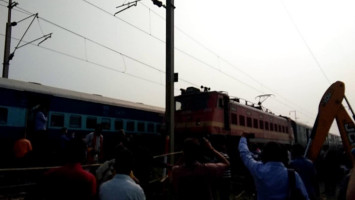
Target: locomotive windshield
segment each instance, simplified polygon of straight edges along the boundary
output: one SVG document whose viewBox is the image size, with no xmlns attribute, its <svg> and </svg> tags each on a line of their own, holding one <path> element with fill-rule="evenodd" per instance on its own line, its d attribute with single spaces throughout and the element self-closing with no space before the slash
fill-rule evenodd
<svg viewBox="0 0 355 200">
<path fill-rule="evenodd" d="M 198 110 L 204 109 L 208 107 L 209 94 L 200 93 L 202 94 L 194 95 L 183 95 L 175 98 L 175 110 L 178 111 Z"/>
</svg>

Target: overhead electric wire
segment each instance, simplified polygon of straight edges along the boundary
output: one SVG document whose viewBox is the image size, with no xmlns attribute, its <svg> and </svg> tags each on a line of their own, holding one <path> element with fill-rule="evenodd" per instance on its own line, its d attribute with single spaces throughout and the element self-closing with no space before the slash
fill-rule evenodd
<svg viewBox="0 0 355 200">
<path fill-rule="evenodd" d="M 293 104 L 293 106 L 291 105 L 287 105 L 287 104 L 276 99 L 276 101 L 286 106 L 287 107 L 291 107 L 295 106 L 300 108 L 302 106 L 300 106 L 293 102 L 287 99 L 275 91 L 259 81 L 249 74 L 245 72 L 238 67 L 231 63 L 227 60 L 220 56 L 214 51 L 207 47 L 199 41 L 194 38 L 188 34 L 180 28 L 176 26 L 174 26 L 176 30 L 177 30 L 201 47 L 217 57 L 220 60 L 231 66 L 236 70 L 244 74 L 252 80 L 256 82 L 258 84 L 284 99 L 287 102 Z M 236 78 L 229 75 L 229 74 L 225 73 L 213 66 L 183 51 L 176 47 L 174 48 L 178 50 L 180 50 L 179 51 L 204 64 L 229 77 L 257 91 L 262 93 L 263 92 L 258 89 L 257 89 L 249 84 L 243 82 Z M 165 18 L 156 12 L 152 11 L 155 15 L 159 17 L 160 19 L 165 20 Z M 150 7 L 146 5 L 142 2 L 138 2 L 147 8 L 148 9 L 150 9 Z M 306 114 L 303 112 L 300 113 L 311 116 L 312 114 L 310 113 Z"/>
<path fill-rule="evenodd" d="M 42 20 L 64 30 L 73 34 L 84 39 L 102 47 L 107 49 L 111 51 L 119 54 L 137 62 L 147 66 L 160 72 L 165 72 L 152 66 L 142 62 L 137 59 L 134 58 L 117 51 L 100 43 L 86 37 L 73 31 L 66 28 L 48 20 L 42 17 L 38 17 Z M 218 71 L 220 71 L 220 70 L 209 64 L 181 50 L 177 48 L 175 49 L 186 55 L 204 64 L 205 65 Z M 262 92 L 261 91 L 254 87 L 243 82 L 228 74 L 224 72 L 219 72 L 230 78 L 239 82 L 260 92 Z M 86 1 L 87 0 L 81 0 L 83 1 L 90 4 L 90 5 L 94 6 L 102 11 L 106 12 L 104 13 L 110 13 L 106 11 L 97 6 Z M 190 82 L 185 80 L 185 82 L 187 82 L 192 83 Z M 160 40 L 158 41 L 163 41 L 161 40 Z"/>
<path fill-rule="evenodd" d="M 146 81 L 159 85 L 161 85 L 161 83 L 152 81 L 135 75 L 122 71 L 116 69 L 102 64 L 98 63 L 82 58 L 60 51 L 46 47 L 42 46 L 38 46 L 34 44 L 30 44 L 32 45 L 58 54 L 69 57 L 73 59 L 74 59 L 92 64 L 108 70 L 121 73 L 127 75 L 140 79 Z M 18 38 L 11 37 L 12 39 L 20 41 L 19 40 Z M 5 35 L 0 33 L 0 35 L 5 37 Z"/>
<path fill-rule="evenodd" d="M 40 19 L 65 30 L 72 33 L 73 34 L 88 40 L 89 41 L 114 52 L 122 55 L 144 65 L 146 65 L 147 64 L 136 59 L 124 54 L 104 45 L 93 40 L 91 40 L 87 38 L 86 37 L 74 32 L 48 20 L 47 20 L 42 17 L 40 17 Z M 236 78 L 205 62 L 188 53 L 187 53 L 180 49 L 175 47 L 175 49 L 184 54 L 189 56 L 190 58 L 194 59 L 226 76 L 247 86 L 248 87 L 260 92 L 260 90 Z M 109 15 L 118 19 L 123 22 L 148 35 L 149 35 L 159 41 L 165 43 L 165 41 L 140 28 L 116 16 L 114 16 L 109 12 L 94 4 L 86 0 L 81 0 L 84 2 L 102 11 Z M 236 70 L 235 66 L 230 63 L 208 48 L 201 44 L 201 43 L 194 39 L 183 31 L 181 29 L 177 28 L 177 30 L 181 32 L 199 45 L 217 56 L 218 58 L 234 67 Z M 242 72 L 249 77 L 259 84 L 272 91 L 272 90 L 256 80 L 251 76 L 239 69 L 237 69 L 237 70 Z M 165 72 L 154 67 L 150 65 L 146 66 L 150 67 L 160 72 Z M 184 80 L 180 78 L 180 80 L 185 81 L 183 82 L 191 83 L 191 82 Z M 156 12 L 152 11 L 152 12 L 164 19 L 159 15 Z M 279 103 L 281 103 L 288 107 L 291 105 L 287 105 L 281 102 Z M 23 11 L 30 13 L 24 9 L 20 8 Z M 193 84 L 196 85 L 198 84 Z"/>
<path fill-rule="evenodd" d="M 122 57 L 126 57 L 136 62 L 146 66 L 155 70 L 161 73 L 165 74 L 165 71 L 159 69 L 141 61 L 137 59 L 127 55 L 120 52 L 88 38 L 82 35 L 77 33 L 57 24 L 46 19 L 42 17 L 38 17 L 42 20 L 46 22 L 64 30 L 72 34 L 82 38 L 86 41 L 86 40 L 109 50 L 122 56 Z M 119 72 L 137 78 L 160 85 L 162 84 L 159 82 L 155 82 L 147 79 L 141 78 L 132 74 L 126 73 L 101 64 L 90 61 L 86 58 L 84 59 L 65 53 L 52 49 L 44 47 L 41 47 L 41 48 L 60 54 L 79 60 L 87 62 L 107 69 L 110 70 Z M 18 8 L 22 11 L 18 11 L 27 14 L 32 15 L 32 13 L 22 8 Z M 180 80 L 185 81 L 183 82 L 191 83 L 191 82 L 180 78 Z M 124 64 L 126 67 L 126 64 L 124 60 Z"/>
<path fill-rule="evenodd" d="M 320 63 L 315 55 L 312 50 L 310 46 L 304 37 L 297 25 L 291 14 L 288 10 L 286 6 L 283 2 L 283 0 L 279 0 L 283 3 L 281 3 L 286 12 L 290 20 L 298 34 L 301 39 L 312 57 L 322 74 L 328 82 L 329 83 L 331 83 L 329 79 L 323 69 Z"/>
<path fill-rule="evenodd" d="M 38 17 L 42 20 L 53 25 L 58 27 L 71 33 L 86 40 L 91 42 L 95 44 L 111 51 L 119 54 L 124 56 L 128 58 L 144 65 L 150 68 L 160 72 L 164 72 L 163 71 L 153 66 L 143 62 L 137 59 L 127 55 L 112 48 L 102 44 L 94 40 L 82 35 L 75 32 L 57 24 L 41 17 Z"/>
</svg>

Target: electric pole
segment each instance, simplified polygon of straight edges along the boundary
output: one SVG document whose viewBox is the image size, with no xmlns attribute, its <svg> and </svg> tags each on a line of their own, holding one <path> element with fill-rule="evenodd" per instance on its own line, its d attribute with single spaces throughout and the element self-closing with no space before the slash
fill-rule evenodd
<svg viewBox="0 0 355 200">
<path fill-rule="evenodd" d="M 9 0 L 8 7 L 8 20 L 6 24 L 5 42 L 4 49 L 3 69 L 2 77 L 4 78 L 8 78 L 9 70 L 10 55 L 11 39 L 11 33 L 12 29 L 11 20 L 11 11 L 14 6 L 16 6 L 17 3 L 12 4 L 12 0 Z"/>
<path fill-rule="evenodd" d="M 174 102 L 174 11 L 175 7 L 174 4 L 174 0 L 167 0 L 166 3 L 166 112 L 167 132 L 170 136 L 170 152 L 175 152 L 174 141 L 174 107 L 175 109 Z M 170 161 L 173 162 L 173 159 Z"/>
</svg>

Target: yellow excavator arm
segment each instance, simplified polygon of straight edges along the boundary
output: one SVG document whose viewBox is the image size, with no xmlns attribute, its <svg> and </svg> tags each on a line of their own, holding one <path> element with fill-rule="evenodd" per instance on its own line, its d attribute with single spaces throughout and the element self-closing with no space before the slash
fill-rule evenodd
<svg viewBox="0 0 355 200">
<path fill-rule="evenodd" d="M 351 200 L 355 199 L 355 132 L 355 127 L 354 122 L 349 115 L 342 104 L 344 98 L 348 104 L 350 109 L 352 110 L 350 105 L 347 100 L 345 96 L 345 87 L 344 82 L 338 81 L 334 83 L 327 89 L 322 98 L 319 105 L 318 115 L 314 124 L 310 138 L 309 138 L 305 153 L 305 156 L 313 161 L 315 161 L 318 156 L 324 142 L 328 134 L 333 121 L 336 119 L 337 124 L 340 134 L 344 148 L 352 162 L 353 166 L 352 172 L 348 186 L 347 195 L 347 199 Z"/>
</svg>

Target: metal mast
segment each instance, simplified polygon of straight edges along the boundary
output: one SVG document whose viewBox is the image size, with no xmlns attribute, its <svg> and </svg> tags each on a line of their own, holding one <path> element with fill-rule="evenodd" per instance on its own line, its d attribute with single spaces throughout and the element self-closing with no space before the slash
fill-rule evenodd
<svg viewBox="0 0 355 200">
<path fill-rule="evenodd" d="M 166 124 L 167 132 L 170 136 L 170 152 L 174 152 L 174 115 L 174 11 L 175 7 L 174 4 L 174 0 L 167 0 L 166 3 Z M 173 162 L 173 159 L 170 161 Z"/>
<path fill-rule="evenodd" d="M 9 0 L 8 7 L 8 20 L 6 24 L 5 42 L 4 49 L 3 69 L 2 77 L 4 78 L 8 78 L 9 68 L 10 54 L 11 36 L 12 27 L 11 22 L 11 12 L 12 8 L 17 4 L 15 2 L 13 5 L 12 0 Z"/>
</svg>

